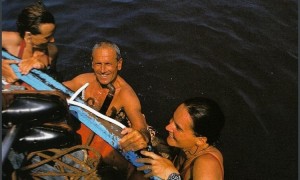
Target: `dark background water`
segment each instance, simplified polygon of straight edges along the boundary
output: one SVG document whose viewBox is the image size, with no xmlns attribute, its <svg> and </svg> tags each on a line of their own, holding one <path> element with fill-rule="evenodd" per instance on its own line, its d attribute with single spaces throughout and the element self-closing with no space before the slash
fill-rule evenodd
<svg viewBox="0 0 300 180">
<path fill-rule="evenodd" d="M 167 136 L 164 128 L 177 104 L 187 98 L 195 96 L 206 96 L 214 99 L 221 105 L 226 117 L 226 123 L 222 135 L 222 151 L 224 156 L 225 174 L 225 179 L 297 179 L 298 125 L 298 85 L 298 28 L 297 21 L 298 15 L 297 8 L 299 3 L 295 0 L 244 0 L 182 1 L 178 0 L 168 1 L 112 1 L 90 0 L 86 1 L 62 0 L 58 1 L 44 0 L 45 4 L 54 15 L 57 23 L 56 42 L 60 51 L 57 68 L 65 80 L 72 78 L 81 73 L 91 71 L 90 57 L 91 49 L 96 42 L 105 39 L 113 41 L 119 44 L 124 54 L 125 60 L 121 75 L 132 85 L 139 97 L 148 122 L 161 132 L 162 136 Z M 15 23 L 17 16 L 21 9 L 33 1 L 2 0 L 2 30 L 15 30 Z"/>
</svg>

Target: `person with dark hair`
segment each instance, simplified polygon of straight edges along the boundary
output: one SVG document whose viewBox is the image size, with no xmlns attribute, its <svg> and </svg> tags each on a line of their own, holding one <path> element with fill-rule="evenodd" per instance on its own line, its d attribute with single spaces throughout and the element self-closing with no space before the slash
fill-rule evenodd
<svg viewBox="0 0 300 180">
<path fill-rule="evenodd" d="M 187 100 L 180 104 L 175 111 L 169 123 L 166 127 L 166 129 L 169 133 L 167 140 L 168 145 L 178 148 L 180 151 L 172 162 L 171 161 L 152 152 L 144 151 L 140 153 L 146 157 L 138 159 L 137 162 L 146 164 L 138 168 L 138 170 L 151 170 L 144 176 L 147 177 L 156 176 L 162 179 L 170 180 L 174 179 L 175 180 L 182 179 L 186 180 L 191 179 L 209 179 L 220 180 L 224 179 L 223 156 L 216 146 L 220 136 L 220 134 L 225 122 L 223 113 L 216 102 L 208 98 L 196 97 Z"/>
<path fill-rule="evenodd" d="M 36 3 L 25 8 L 21 12 L 18 16 L 17 23 L 17 32 L 2 31 L 2 47 L 11 54 L 22 59 L 19 63 L 17 61 L 2 59 L 2 79 L 8 83 L 15 83 L 18 79 L 9 64 L 18 64 L 21 74 L 27 74 L 32 68 L 40 69 L 44 69 L 49 68 L 51 64 L 55 65 L 54 61 L 56 60 L 57 55 L 58 51 L 56 46 L 54 43 L 54 39 L 53 35 L 55 31 L 56 26 L 54 17 L 46 8 L 42 2 L 36 2 Z"/>
<path fill-rule="evenodd" d="M 122 68 L 123 59 L 122 59 L 119 47 L 114 43 L 107 41 L 103 41 L 94 45 L 92 52 L 92 67 L 94 72 L 81 74 L 71 80 L 63 82 L 63 84 L 72 90 L 76 91 L 88 82 L 89 84 L 83 92 L 81 97 L 86 101 L 87 105 L 100 112 L 127 125 L 129 125 L 134 129 L 131 131 L 126 131 L 122 132 L 125 136 L 121 139 L 122 149 L 126 151 L 135 151 L 146 147 L 150 140 L 150 135 L 147 129 L 147 124 L 144 116 L 141 111 L 141 105 L 137 95 L 132 88 L 118 73 Z M 82 143 L 90 146 L 96 149 L 101 154 L 103 162 L 109 165 L 117 167 L 120 171 L 128 173 L 128 179 L 131 174 L 130 170 L 136 170 L 133 166 L 129 165 L 128 161 L 117 151 L 112 148 L 109 144 L 83 124 L 82 123 L 78 132 L 82 137 Z"/>
</svg>

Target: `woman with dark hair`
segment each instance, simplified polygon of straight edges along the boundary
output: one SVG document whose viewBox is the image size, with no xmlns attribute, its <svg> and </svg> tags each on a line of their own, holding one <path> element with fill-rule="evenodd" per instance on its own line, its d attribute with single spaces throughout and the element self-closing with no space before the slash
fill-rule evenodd
<svg viewBox="0 0 300 180">
<path fill-rule="evenodd" d="M 219 139 L 220 133 L 225 121 L 223 114 L 217 103 L 209 99 L 200 97 L 196 97 L 187 100 L 180 104 L 175 111 L 169 123 L 166 127 L 166 129 L 169 133 L 167 140 L 168 145 L 179 148 L 181 152 L 174 158 L 173 162 L 152 152 L 142 151 L 140 152 L 146 157 L 138 159 L 138 162 L 146 164 L 138 168 L 138 170 L 151 170 L 144 176 L 147 177 L 156 176 L 166 180 L 177 179 L 182 179 L 186 180 L 191 179 L 199 179 L 220 180 L 224 179 L 224 175 L 223 158 L 221 153 L 215 146 Z"/>
<path fill-rule="evenodd" d="M 57 48 L 54 43 L 54 39 L 53 35 L 55 31 L 55 20 L 52 14 L 47 10 L 42 2 L 38 2 L 23 9 L 19 15 L 17 21 L 17 31 L 19 32 L 2 31 L 2 48 L 6 49 L 9 53 L 21 59 L 20 63 L 17 63 L 17 61 L 7 60 L 2 60 L 2 79 L 9 83 L 13 83 L 19 80 L 9 65 L 12 64 L 18 64 L 21 74 L 27 74 L 32 68 L 43 69 L 48 68 L 50 64 L 55 64 L 52 62 L 56 59 L 57 53 Z"/>
</svg>

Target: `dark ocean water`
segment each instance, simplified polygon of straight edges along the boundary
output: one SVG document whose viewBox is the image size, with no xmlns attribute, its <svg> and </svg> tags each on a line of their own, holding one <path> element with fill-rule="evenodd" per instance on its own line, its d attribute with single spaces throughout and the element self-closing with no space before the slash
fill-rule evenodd
<svg viewBox="0 0 300 180">
<path fill-rule="evenodd" d="M 120 45 L 124 55 L 125 60 L 121 75 L 132 85 L 139 97 L 148 122 L 161 132 L 162 136 L 166 136 L 164 128 L 177 104 L 187 98 L 195 96 L 206 96 L 214 99 L 221 105 L 226 117 L 226 123 L 222 135 L 222 151 L 224 156 L 225 178 L 237 180 L 246 179 L 297 179 L 298 145 L 298 14 L 298 2 L 294 0 L 244 0 L 182 1 L 178 0 L 168 1 L 112 1 L 92 0 L 86 1 L 62 0 L 58 1 L 44 0 L 45 4 L 54 15 L 57 23 L 56 42 L 60 51 L 57 68 L 65 80 L 72 78 L 81 73 L 91 71 L 90 57 L 91 49 L 96 42 L 105 39 L 113 41 Z M 33 1 L 2 0 L 2 30 L 15 30 L 15 23 L 17 16 L 21 9 Z"/>
</svg>

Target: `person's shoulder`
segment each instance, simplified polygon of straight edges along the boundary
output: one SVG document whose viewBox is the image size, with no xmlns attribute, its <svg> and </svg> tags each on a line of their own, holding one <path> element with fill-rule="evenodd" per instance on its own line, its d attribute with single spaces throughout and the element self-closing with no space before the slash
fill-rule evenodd
<svg viewBox="0 0 300 180">
<path fill-rule="evenodd" d="M 19 45 L 22 40 L 23 40 L 20 36 L 18 32 L 8 31 L 2 31 L 2 45 L 10 45 L 8 46 L 15 45 Z"/>
<path fill-rule="evenodd" d="M 211 179 L 222 179 L 223 175 L 223 159 L 216 154 L 212 153 L 206 153 L 196 158 L 194 162 L 193 171 L 194 172 L 193 176 L 196 177 L 205 177 Z"/>
<path fill-rule="evenodd" d="M 118 76 L 117 81 L 119 85 L 121 88 L 121 92 L 124 93 L 134 93 L 135 95 L 135 91 L 134 90 L 129 83 L 128 83 L 120 76 Z"/>
<path fill-rule="evenodd" d="M 82 74 L 78 74 L 80 75 L 76 76 L 77 79 L 81 79 L 85 81 L 92 81 L 96 79 L 96 77 L 94 73 L 84 73 Z"/>
<path fill-rule="evenodd" d="M 121 87 L 130 88 L 131 88 L 130 84 L 129 83 L 128 84 L 126 80 L 119 75 L 117 76 L 117 80 Z"/>
<path fill-rule="evenodd" d="M 16 40 L 20 41 L 22 39 L 19 34 L 18 32 L 8 31 L 2 31 L 2 38 L 13 39 L 11 40 Z"/>
<path fill-rule="evenodd" d="M 83 73 L 85 74 L 81 74 L 74 77 L 73 79 L 65 81 L 64 83 L 63 81 L 63 84 L 74 91 L 75 91 L 79 88 L 86 83 L 90 83 L 91 82 L 96 78 L 92 76 L 91 73 Z"/>
<path fill-rule="evenodd" d="M 201 166 L 205 164 L 206 165 L 220 165 L 218 164 L 222 163 L 223 159 L 221 152 L 217 149 L 216 148 L 212 148 L 212 150 L 207 153 L 201 155 L 195 159 L 195 166 Z"/>
<path fill-rule="evenodd" d="M 69 82 L 74 82 L 72 83 L 76 82 L 85 83 L 93 81 L 96 77 L 95 76 L 93 73 L 84 73 L 82 74 L 76 75 L 73 79 L 66 81 Z"/>
</svg>

